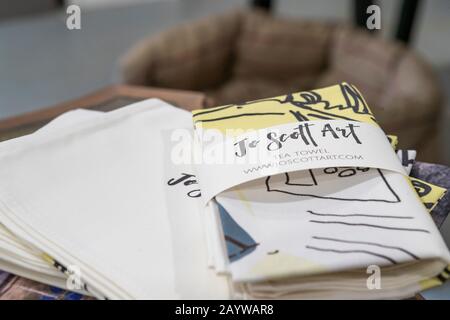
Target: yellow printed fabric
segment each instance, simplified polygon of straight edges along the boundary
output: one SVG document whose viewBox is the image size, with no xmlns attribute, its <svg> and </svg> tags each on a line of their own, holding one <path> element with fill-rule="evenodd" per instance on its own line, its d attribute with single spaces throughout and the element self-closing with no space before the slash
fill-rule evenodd
<svg viewBox="0 0 450 320">
<path fill-rule="evenodd" d="M 411 182 L 421 200 L 429 211 L 433 210 L 439 201 L 444 196 L 447 191 L 446 189 L 438 186 L 413 177 L 410 177 Z"/>
<path fill-rule="evenodd" d="M 397 150 L 398 144 L 398 137 L 394 135 L 387 135 L 389 141 L 394 150 Z"/>
<path fill-rule="evenodd" d="M 346 83 L 342 83 L 338 85 L 321 89 L 289 94 L 277 97 L 257 100 L 243 103 L 221 106 L 213 108 L 197 110 L 193 111 L 193 121 L 196 126 L 202 125 L 204 129 L 211 128 L 218 129 L 224 132 L 228 129 L 238 129 L 242 130 L 267 128 L 273 126 L 300 121 L 323 120 L 335 119 L 357 121 L 375 124 L 377 125 L 376 121 L 366 102 L 358 90 L 352 85 Z"/>
<path fill-rule="evenodd" d="M 205 129 L 217 129 L 224 133 L 228 130 L 254 130 L 298 121 L 340 119 L 364 122 L 378 125 L 373 114 L 364 98 L 356 87 L 345 82 L 338 85 L 319 89 L 241 103 L 215 107 L 207 109 L 200 109 L 192 111 L 195 128 L 201 127 Z M 439 187 L 416 178 L 409 178 L 422 201 L 429 211 L 433 209 L 445 193 L 446 189 Z M 397 149 L 398 137 L 394 135 L 386 135 L 393 149 Z"/>
</svg>

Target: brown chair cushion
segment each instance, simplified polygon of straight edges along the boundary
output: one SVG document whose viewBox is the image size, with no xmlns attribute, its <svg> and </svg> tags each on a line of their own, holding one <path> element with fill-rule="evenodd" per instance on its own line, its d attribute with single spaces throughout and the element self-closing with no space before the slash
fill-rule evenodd
<svg viewBox="0 0 450 320">
<path fill-rule="evenodd" d="M 239 38 L 237 40 L 233 76 L 237 78 L 250 78 L 265 79 L 273 81 L 285 81 L 292 78 L 317 76 L 326 68 L 329 39 L 332 31 L 329 25 L 322 23 L 275 18 L 262 12 L 257 11 L 247 13 L 243 20 Z"/>
<path fill-rule="evenodd" d="M 191 24 L 176 27 L 154 37 L 146 40 L 134 48 L 121 62 L 124 81 L 133 84 L 140 84 L 155 85 L 163 87 L 194 90 L 202 90 L 217 86 L 225 81 L 227 77 L 239 25 L 240 17 L 240 12 L 232 12 L 224 15 L 211 16 Z"/>
<path fill-rule="evenodd" d="M 404 48 L 400 45 L 388 43 L 382 39 L 370 35 L 365 32 L 344 26 L 336 29 L 331 42 L 330 51 L 330 64 L 329 68 L 318 81 L 317 86 L 322 87 L 344 81 L 356 85 L 363 94 L 369 105 L 377 118 L 382 121 L 382 111 L 380 107 L 385 90 L 390 84 L 393 73 L 397 66 L 398 61 L 404 52 Z"/>
<path fill-rule="evenodd" d="M 385 124 L 390 127 L 417 126 L 421 123 L 434 123 L 438 119 L 443 102 L 442 92 L 439 83 L 430 66 L 421 59 L 412 51 L 405 51 L 398 63 L 396 70 L 392 74 L 389 85 L 385 89 L 379 104 L 380 107 L 383 111 L 381 116 Z"/>
<path fill-rule="evenodd" d="M 233 103 L 240 103 L 251 100 L 276 96 L 285 94 L 289 92 L 297 92 L 312 87 L 316 79 L 315 75 L 308 78 L 309 77 L 302 76 L 283 81 L 275 81 L 267 79 L 251 79 L 234 77 L 216 89 L 207 91 L 207 96 L 212 98 L 213 105 L 221 105 Z"/>
<path fill-rule="evenodd" d="M 399 127 L 403 124 L 409 126 L 418 122 L 429 122 L 440 106 L 439 89 L 430 69 L 413 53 L 400 44 L 387 41 L 370 35 L 365 32 L 351 28 L 343 27 L 336 31 L 331 44 L 330 66 L 317 83 L 318 88 L 344 81 L 351 83 L 357 86 L 364 96 L 378 120 L 385 127 Z"/>
</svg>

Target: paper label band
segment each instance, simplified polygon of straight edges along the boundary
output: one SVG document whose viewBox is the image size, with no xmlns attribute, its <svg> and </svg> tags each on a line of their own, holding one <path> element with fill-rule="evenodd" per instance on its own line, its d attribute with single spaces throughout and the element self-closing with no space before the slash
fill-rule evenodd
<svg viewBox="0 0 450 320">
<path fill-rule="evenodd" d="M 388 141 L 385 134 L 379 127 L 367 123 L 343 120 L 319 120 L 285 124 L 263 129 L 255 130 L 242 134 L 230 133 L 224 134 L 214 129 L 196 130 L 196 146 L 203 157 L 203 161 L 196 166 L 198 176 L 201 187 L 204 204 L 223 191 L 246 182 L 272 175 L 288 172 L 311 169 L 334 167 L 365 167 L 376 168 L 394 171 L 405 175 L 405 171 Z"/>
</svg>

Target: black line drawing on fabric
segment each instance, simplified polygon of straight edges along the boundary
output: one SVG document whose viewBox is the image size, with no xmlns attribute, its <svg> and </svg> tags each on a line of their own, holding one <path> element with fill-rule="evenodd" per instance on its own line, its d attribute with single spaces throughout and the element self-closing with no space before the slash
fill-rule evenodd
<svg viewBox="0 0 450 320">
<path fill-rule="evenodd" d="M 370 168 L 364 167 L 366 168 L 358 167 L 354 168 L 350 167 L 327 167 L 329 168 L 324 168 L 323 171 L 326 174 L 336 174 L 337 172 L 337 176 L 341 178 L 350 177 L 356 175 L 358 171 L 362 172 L 366 172 L 370 170 Z"/>
<path fill-rule="evenodd" d="M 250 101 L 239 104 L 233 104 L 210 110 L 201 111 L 193 115 L 194 123 L 220 121 L 249 116 L 282 116 L 291 115 L 298 121 L 306 121 L 318 119 L 321 120 L 331 120 L 336 119 L 356 121 L 350 117 L 345 116 L 336 111 L 351 109 L 355 114 L 362 115 L 368 115 L 371 121 L 376 122 L 369 109 L 364 99 L 355 87 L 346 83 L 339 84 L 340 90 L 345 101 L 345 104 L 333 104 L 329 101 L 324 99 L 320 94 L 314 91 L 306 91 L 295 94 L 287 94 L 284 99 L 276 98 L 269 98 Z M 271 112 L 246 112 L 246 106 L 252 105 L 259 102 L 272 102 L 277 103 Z M 231 108 L 236 108 L 236 114 L 231 115 L 228 113 L 221 115 L 221 111 L 227 111 Z M 206 115 L 210 115 L 214 116 L 203 119 L 198 119 Z M 280 105 L 289 107 L 286 109 L 280 107 Z M 328 112 L 328 110 L 333 110 L 333 112 Z"/>
<path fill-rule="evenodd" d="M 311 210 L 307 210 L 308 213 L 318 216 L 323 216 L 342 217 L 358 217 L 383 218 L 402 219 L 414 219 L 414 217 L 412 216 L 401 216 L 383 215 L 363 214 L 338 214 L 324 213 L 320 213 L 314 212 Z"/>
<path fill-rule="evenodd" d="M 202 122 L 210 122 L 223 120 L 236 118 L 250 116 L 256 116 L 275 115 L 283 115 L 286 113 L 276 112 L 266 112 L 262 113 L 245 113 L 237 115 L 227 116 L 216 118 L 210 119 L 206 119 L 200 121 Z"/>
<path fill-rule="evenodd" d="M 323 213 L 315 212 L 311 210 L 307 210 L 306 212 L 319 218 L 326 219 L 327 217 L 331 217 L 344 220 L 308 220 L 312 223 L 334 225 L 340 225 L 352 227 L 358 227 L 399 231 L 431 233 L 428 230 L 415 228 L 399 227 L 394 227 L 389 225 L 385 225 L 368 223 L 359 223 L 347 222 L 349 217 L 351 222 L 355 218 L 365 218 L 381 220 L 388 222 L 392 219 L 410 220 L 415 218 L 413 216 L 373 214 L 343 213 L 338 214 L 334 213 Z M 410 251 L 398 246 L 371 241 L 364 241 L 364 239 L 345 239 L 333 237 L 313 235 L 311 238 L 315 240 L 329 242 L 333 242 L 336 244 L 347 244 L 367 246 L 399 251 L 418 261 L 419 257 Z M 386 255 L 386 251 L 379 252 L 375 254 L 374 252 L 353 247 L 349 249 L 336 247 L 332 248 L 323 248 L 313 247 L 320 251 L 343 253 L 365 253 L 375 255 L 386 260 L 395 260 Z"/>
<path fill-rule="evenodd" d="M 418 195 L 422 198 L 426 196 L 432 191 L 432 187 L 423 182 L 419 180 L 413 179 L 411 179 L 411 182 L 415 189 Z M 431 202 L 426 202 L 422 199 L 423 203 L 427 209 L 431 209 L 433 207 L 433 203 Z"/>
<path fill-rule="evenodd" d="M 220 203 L 216 202 L 219 209 L 219 213 L 224 235 L 228 257 L 231 263 L 240 259 L 253 252 L 259 244 L 259 243 L 255 241 L 249 233 L 235 221 L 227 211 Z"/>
<path fill-rule="evenodd" d="M 408 150 L 401 150 L 401 160 L 402 166 L 407 167 L 414 164 L 415 160 L 414 158 L 409 158 L 410 154 Z"/>
<path fill-rule="evenodd" d="M 380 169 L 374 169 L 378 174 L 384 189 L 385 194 L 381 195 L 380 198 L 354 198 L 354 196 L 346 197 L 335 197 L 317 194 L 321 190 L 313 190 L 309 187 L 315 186 L 319 186 L 320 182 L 314 174 L 310 171 L 314 183 L 306 185 L 292 183 L 290 177 L 290 173 L 285 173 L 285 180 L 284 185 L 289 186 L 297 186 L 297 189 L 280 187 L 275 186 L 270 182 L 275 176 L 268 176 L 265 181 L 266 189 L 267 192 L 278 192 L 295 196 L 301 196 L 332 200 L 351 201 L 370 202 L 374 202 L 397 203 L 402 201 L 389 183 Z"/>
<path fill-rule="evenodd" d="M 440 274 L 436 276 L 438 280 L 442 282 L 443 283 L 444 283 L 448 280 L 444 275 L 442 272 L 441 274 Z"/>
<path fill-rule="evenodd" d="M 368 106 L 358 91 L 355 87 L 346 83 L 341 83 L 340 86 L 342 93 L 346 103 L 345 105 L 335 105 L 324 108 L 328 110 L 336 108 L 340 110 L 351 108 L 354 113 L 361 114 L 370 114 Z"/>
<path fill-rule="evenodd" d="M 313 107 L 322 104 L 323 110 L 331 110 L 335 109 L 342 110 L 351 109 L 356 114 L 371 115 L 371 114 L 367 105 L 363 98 L 354 86 L 341 82 L 340 87 L 342 95 L 346 101 L 345 105 L 340 104 L 336 105 L 332 105 L 329 101 L 323 100 L 321 96 L 317 92 L 311 91 L 304 92 L 299 95 L 305 100 L 303 101 L 295 100 L 293 94 L 288 94 L 284 102 L 288 102 L 303 110 L 292 110 L 291 112 L 299 121 L 312 120 L 311 118 L 315 118 L 323 120 L 336 119 L 355 120 L 344 116 L 315 109 Z M 372 116 L 370 120 L 376 122 L 374 117 Z M 301 112 L 306 109 L 306 113 Z"/>
<path fill-rule="evenodd" d="M 359 241 L 343 239 L 332 238 L 328 237 L 312 236 L 313 239 L 318 240 L 337 242 L 353 244 L 358 244 L 365 245 L 374 246 L 382 248 L 397 250 L 402 252 L 408 255 L 414 259 L 419 261 L 419 257 L 411 252 L 403 248 L 396 246 L 387 245 L 379 243 L 363 241 Z"/>
<path fill-rule="evenodd" d="M 309 220 L 309 222 L 323 224 L 337 224 L 354 227 L 361 227 L 376 228 L 388 230 L 402 231 L 415 232 L 430 233 L 430 231 L 424 229 L 416 228 L 409 228 L 393 227 L 380 225 L 363 223 L 352 223 L 340 221 L 325 221 L 313 220 Z"/>
<path fill-rule="evenodd" d="M 230 236 L 226 235 L 224 235 L 225 240 L 236 246 L 240 248 L 240 251 L 237 253 L 233 253 L 229 254 L 229 258 L 232 259 L 238 256 L 243 254 L 247 251 L 254 248 L 260 244 L 258 243 L 254 243 L 250 245 L 244 244 L 246 243 L 241 242 L 234 238 Z"/>
<path fill-rule="evenodd" d="M 391 143 L 392 145 L 393 141 L 392 137 L 388 135 L 387 138 L 389 142 L 390 145 Z"/>
<path fill-rule="evenodd" d="M 317 181 L 312 170 L 310 169 L 308 170 L 309 174 L 309 178 L 311 178 L 311 182 L 309 183 L 294 183 L 290 182 L 290 178 L 288 173 L 284 173 L 286 178 L 286 180 L 285 184 L 295 186 L 310 186 L 317 185 Z"/>
<path fill-rule="evenodd" d="M 337 253 L 341 254 L 358 253 L 362 253 L 378 257 L 386 260 L 392 263 L 393 264 L 397 264 L 397 262 L 392 258 L 383 254 L 381 254 L 374 252 L 366 250 L 343 250 L 327 248 L 324 248 L 312 246 L 307 245 L 306 248 L 318 251 L 329 252 Z"/>
<path fill-rule="evenodd" d="M 267 252 L 268 255 L 272 255 L 280 253 L 279 252 L 279 250 L 275 250 L 273 251 Z"/>
</svg>

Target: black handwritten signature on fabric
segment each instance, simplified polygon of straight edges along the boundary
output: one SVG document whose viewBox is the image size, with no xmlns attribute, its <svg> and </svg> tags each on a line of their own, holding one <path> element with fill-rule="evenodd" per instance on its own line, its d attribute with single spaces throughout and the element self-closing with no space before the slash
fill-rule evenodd
<svg viewBox="0 0 450 320">
<path fill-rule="evenodd" d="M 385 177 L 380 169 L 375 169 L 378 173 L 384 184 L 389 192 L 394 196 L 395 200 L 368 198 L 370 199 L 354 198 L 348 198 L 318 195 L 311 192 L 303 191 L 295 192 L 273 188 L 270 186 L 270 182 L 271 176 L 269 176 L 265 179 L 266 191 L 269 192 L 278 192 L 287 194 L 295 196 L 307 196 L 315 198 L 326 199 L 331 200 L 350 201 L 373 202 L 398 203 L 402 201 L 389 183 Z M 285 184 L 290 185 L 295 185 L 290 182 L 289 173 L 285 173 L 286 179 Z M 309 170 L 310 175 L 314 176 L 313 171 Z M 317 185 L 317 181 L 314 177 L 315 185 Z"/>
</svg>

